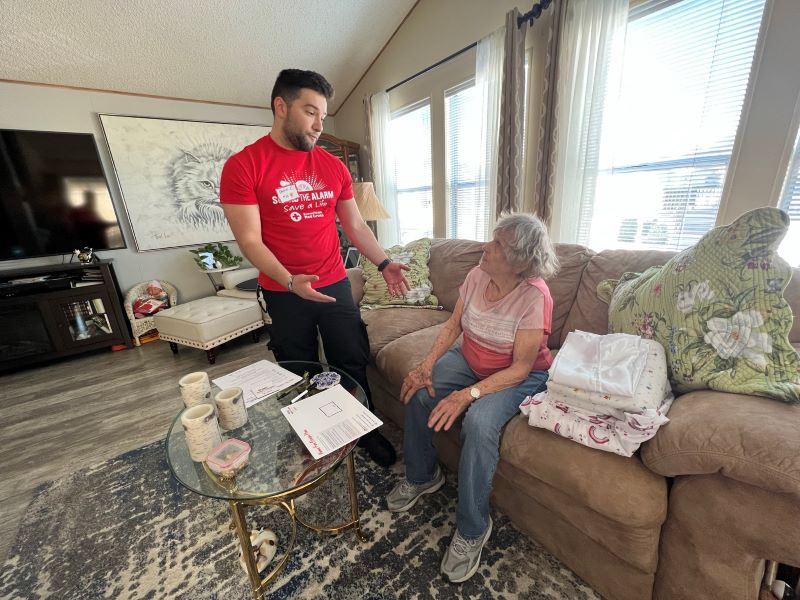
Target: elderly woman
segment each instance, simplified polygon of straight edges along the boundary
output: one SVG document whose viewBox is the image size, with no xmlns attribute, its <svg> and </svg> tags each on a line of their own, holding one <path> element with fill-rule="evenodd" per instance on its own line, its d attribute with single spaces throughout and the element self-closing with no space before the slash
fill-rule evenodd
<svg viewBox="0 0 800 600">
<path fill-rule="evenodd" d="M 406 477 L 386 496 L 389 510 L 399 512 L 409 510 L 422 495 L 434 492 L 444 485 L 444 475 L 437 463 L 432 441 L 434 432 L 449 429 L 460 415 L 465 414 L 460 435 L 462 447 L 459 468 L 456 530 L 441 563 L 442 573 L 455 583 L 466 581 L 478 570 L 482 548 L 491 534 L 492 522 L 489 513 L 489 496 L 498 459 L 501 432 L 505 424 L 516 414 L 523 399 L 544 389 L 552 358 L 547 346 L 552 314 L 552 299 L 544 279 L 556 274 L 558 263 L 546 230 L 539 218 L 526 214 L 516 214 L 500 219 L 493 231 L 493 240 L 485 244 L 479 265 L 470 271 L 460 289 L 460 296 L 453 313 L 422 363 L 408 374 L 402 384 L 401 399 L 406 404 L 404 442 Z M 450 347 L 463 331 L 461 346 Z"/>
</svg>

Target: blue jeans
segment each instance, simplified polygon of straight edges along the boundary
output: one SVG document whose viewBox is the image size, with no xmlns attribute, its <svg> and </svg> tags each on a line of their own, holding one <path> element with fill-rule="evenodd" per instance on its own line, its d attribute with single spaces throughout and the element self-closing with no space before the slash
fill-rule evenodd
<svg viewBox="0 0 800 600">
<path fill-rule="evenodd" d="M 457 528 L 463 537 L 470 539 L 478 538 L 486 531 L 489 521 L 489 500 L 494 475 L 499 457 L 500 436 L 506 423 L 519 412 L 519 406 L 525 397 L 543 391 L 548 375 L 548 371 L 532 371 L 525 381 L 514 387 L 483 396 L 469 406 L 463 418 L 460 438 L 462 446 L 459 465 L 458 484 Z M 435 397 L 431 397 L 425 388 L 418 390 L 409 402 L 405 415 L 404 448 L 407 481 L 414 484 L 427 483 L 433 479 L 436 467 L 436 454 L 432 443 L 433 431 L 427 424 L 430 414 L 437 403 L 454 391 L 470 387 L 480 380 L 469 367 L 458 346 L 451 349 L 435 363 L 432 375 Z"/>
</svg>

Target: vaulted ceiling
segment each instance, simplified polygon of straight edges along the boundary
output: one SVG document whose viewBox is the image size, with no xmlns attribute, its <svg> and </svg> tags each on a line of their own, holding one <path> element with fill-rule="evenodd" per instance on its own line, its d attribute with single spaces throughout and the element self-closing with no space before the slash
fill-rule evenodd
<svg viewBox="0 0 800 600">
<path fill-rule="evenodd" d="M 333 115 L 415 4 L 414 0 L 127 0 L 121 2 L 104 0 L 1 0 L 0 5 L 0 79 L 51 84 L 266 107 L 273 82 L 280 69 L 292 67 L 315 70 L 325 75 L 337 90 L 328 110 Z"/>
</svg>

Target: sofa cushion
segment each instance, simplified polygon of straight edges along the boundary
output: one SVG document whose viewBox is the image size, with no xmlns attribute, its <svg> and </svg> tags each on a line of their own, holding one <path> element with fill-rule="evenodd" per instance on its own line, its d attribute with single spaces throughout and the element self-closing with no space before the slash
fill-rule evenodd
<svg viewBox="0 0 800 600">
<path fill-rule="evenodd" d="M 792 309 L 792 314 L 797 315 L 800 311 L 800 268 L 792 268 L 792 277 L 788 285 L 784 291 L 784 297 Z M 795 318 L 789 334 L 789 343 L 796 344 L 800 343 L 800 318 Z"/>
<path fill-rule="evenodd" d="M 640 272 L 655 265 L 662 265 L 675 255 L 675 252 L 631 250 L 605 250 L 591 257 L 583 272 L 575 300 L 561 332 L 560 347 L 568 332 L 575 330 L 581 330 L 599 334 L 608 333 L 608 304 L 598 297 L 597 286 L 602 280 L 618 278 L 625 272 Z"/>
<path fill-rule="evenodd" d="M 441 305 L 448 311 L 453 311 L 459 297 L 459 287 L 465 279 L 468 272 L 477 265 L 483 252 L 483 243 L 475 241 L 466 240 L 434 239 L 431 246 L 431 252 L 428 264 L 430 271 L 430 277 L 434 291 Z"/>
<path fill-rule="evenodd" d="M 562 333 L 564 325 L 577 296 L 580 281 L 586 267 L 595 253 L 584 246 L 573 244 L 554 244 L 560 267 L 556 276 L 547 281 L 553 302 L 553 310 L 551 332 L 547 342 L 551 349 L 561 347 L 567 332 Z"/>
<path fill-rule="evenodd" d="M 500 453 L 503 461 L 570 496 L 576 501 L 613 520 L 631 527 L 649 527 L 658 526 L 666 519 L 667 499 L 665 479 L 645 467 L 637 456 L 628 458 L 586 447 L 539 428 L 529 426 L 525 417 L 518 415 L 509 422 L 502 437 Z M 528 495 L 536 496 L 533 490 Z"/>
<path fill-rule="evenodd" d="M 418 308 L 406 307 L 395 307 L 370 310 L 361 310 L 362 320 L 366 323 L 370 346 L 370 353 L 372 360 L 389 343 L 410 333 L 446 322 L 452 314 L 448 311 L 440 310 L 422 310 Z M 430 350 L 430 345 L 424 351 Z"/>
<path fill-rule="evenodd" d="M 670 422 L 661 428 L 656 436 L 642 446 L 641 455 L 645 464 L 655 472 L 668 476 L 720 473 L 730 478 L 772 491 L 792 494 L 800 499 L 800 406 L 776 403 L 768 399 L 754 396 L 744 398 L 740 395 L 706 390 L 689 393 L 676 399 L 669 414 Z"/>
<path fill-rule="evenodd" d="M 614 291 L 609 310 L 610 331 L 642 335 L 659 341 L 666 349 L 671 382 L 677 391 L 711 388 L 720 391 L 762 395 L 786 401 L 800 402 L 800 359 L 788 340 L 793 318 L 792 312 L 783 295 L 793 271 L 775 252 L 789 225 L 789 215 L 775 208 L 760 208 L 744 214 L 729 225 L 715 228 L 704 236 L 696 245 L 681 252 L 660 268 L 652 268 L 639 275 L 626 273 Z"/>
<path fill-rule="evenodd" d="M 425 238 L 408 243 L 404 246 L 397 245 L 385 251 L 391 259 L 407 265 L 410 269 L 404 272 L 405 276 L 409 283 L 410 289 L 404 296 L 398 297 L 390 295 L 387 284 L 375 265 L 366 260 L 362 266 L 364 280 L 363 296 L 360 301 L 360 306 L 372 306 L 425 305 L 438 306 L 438 299 L 432 293 L 433 286 L 429 278 L 429 271 L 428 262 L 430 255 L 431 239 Z"/>
<path fill-rule="evenodd" d="M 396 387 L 398 393 L 403 380 L 410 370 L 416 367 L 425 357 L 432 347 L 444 324 L 444 323 L 418 330 L 403 336 L 387 344 L 383 349 L 379 351 L 375 359 L 377 368 L 390 384 Z M 433 311 L 416 311 L 430 313 Z"/>
</svg>

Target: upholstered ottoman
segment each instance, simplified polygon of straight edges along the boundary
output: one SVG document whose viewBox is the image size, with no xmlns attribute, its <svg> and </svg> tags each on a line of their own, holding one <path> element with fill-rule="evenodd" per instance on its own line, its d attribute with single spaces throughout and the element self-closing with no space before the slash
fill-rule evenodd
<svg viewBox="0 0 800 600">
<path fill-rule="evenodd" d="M 260 330 L 264 324 L 260 307 L 257 301 L 252 300 L 212 296 L 172 307 L 155 315 L 155 325 L 159 332 L 160 339 L 169 342 L 173 353 L 177 353 L 179 344 L 205 350 L 210 364 L 214 364 L 216 357 L 215 348 L 225 342 L 249 332 L 253 332 L 254 341 L 258 341 Z"/>
</svg>

